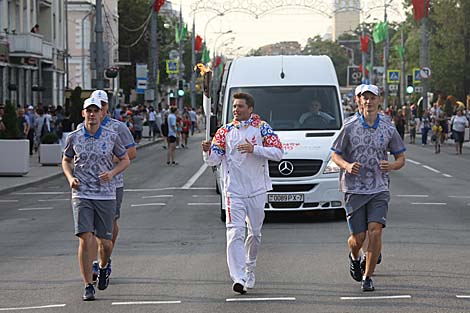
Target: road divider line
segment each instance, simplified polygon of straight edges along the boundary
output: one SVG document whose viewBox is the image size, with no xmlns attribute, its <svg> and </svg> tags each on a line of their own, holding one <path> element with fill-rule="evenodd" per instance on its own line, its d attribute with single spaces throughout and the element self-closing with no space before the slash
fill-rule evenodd
<svg viewBox="0 0 470 313">
<path fill-rule="evenodd" d="M 450 178 L 454 177 L 453 176 L 445 173 L 441 174 L 445 177 Z"/>
<path fill-rule="evenodd" d="M 62 199 L 39 199 L 36 201 L 41 202 L 49 202 L 64 201 L 71 201 L 71 199 L 69 198 L 64 198 Z"/>
<path fill-rule="evenodd" d="M 196 206 L 211 205 L 215 205 L 220 206 L 220 203 L 189 203 L 186 205 L 191 206 Z"/>
<path fill-rule="evenodd" d="M 457 298 L 466 299 L 470 299 L 470 295 L 456 295 Z"/>
<path fill-rule="evenodd" d="M 213 197 L 215 198 L 216 196 L 217 198 L 221 196 L 217 195 L 192 195 L 192 197 L 197 198 Z"/>
<path fill-rule="evenodd" d="M 407 159 L 406 161 L 412 163 L 412 164 L 421 165 L 421 163 L 417 161 L 415 161 L 411 159 Z"/>
<path fill-rule="evenodd" d="M 156 198 L 162 198 L 169 197 L 173 197 L 173 195 L 156 195 L 152 196 L 142 196 L 143 199 Z"/>
<path fill-rule="evenodd" d="M 422 198 L 426 198 L 430 196 L 428 195 L 398 195 L 395 197 L 407 197 Z"/>
<path fill-rule="evenodd" d="M 397 295 L 393 296 L 372 296 L 366 297 L 368 296 L 360 297 L 342 297 L 339 299 L 344 300 L 368 300 L 395 299 L 411 299 L 411 295 Z"/>
<path fill-rule="evenodd" d="M 183 185 L 182 189 L 189 189 L 197 180 L 205 171 L 207 168 L 208 167 L 206 163 L 204 163 L 196 173 Z"/>
<path fill-rule="evenodd" d="M 35 306 L 27 307 L 20 307 L 4 308 L 0 308 L 0 311 L 6 311 L 23 310 L 29 310 L 40 309 L 55 308 L 64 307 L 67 305 L 65 304 L 56 304 L 54 305 Z"/>
<path fill-rule="evenodd" d="M 180 304 L 183 302 L 179 301 L 136 301 L 132 302 L 112 302 L 112 305 L 144 305 L 161 304 Z"/>
<path fill-rule="evenodd" d="M 296 298 L 294 297 L 276 297 L 268 298 L 270 297 L 256 298 L 249 298 L 246 297 L 242 298 L 228 298 L 227 297 L 226 302 L 240 302 L 259 301 L 296 301 Z"/>
<path fill-rule="evenodd" d="M 20 200 L 0 200 L 0 203 L 12 203 L 17 202 Z"/>
<path fill-rule="evenodd" d="M 51 207 L 38 207 L 36 208 L 21 208 L 17 210 L 20 211 L 28 211 L 43 210 L 51 210 L 55 208 Z"/>
<path fill-rule="evenodd" d="M 470 196 L 454 196 L 452 195 L 447 197 L 451 198 L 455 198 L 466 199 L 470 199 Z"/>
<path fill-rule="evenodd" d="M 157 191 L 176 190 L 213 190 L 216 188 L 214 187 L 194 187 L 190 188 L 176 187 L 166 187 L 164 188 L 160 188 L 140 189 L 126 189 L 123 191 L 128 192 L 152 192 Z"/>
<path fill-rule="evenodd" d="M 63 192 L 21 192 L 13 193 L 13 195 L 55 195 L 70 194 L 70 191 L 65 191 Z"/>
<path fill-rule="evenodd" d="M 434 203 L 430 202 L 426 203 L 422 202 L 413 202 L 410 204 L 417 205 L 439 205 L 443 206 L 448 204 L 446 203 Z"/>
<path fill-rule="evenodd" d="M 441 173 L 440 171 L 431 167 L 426 165 L 422 165 L 422 167 L 427 169 L 433 172 L 437 173 Z"/>
<path fill-rule="evenodd" d="M 165 203 L 148 203 L 144 204 L 131 204 L 131 207 L 136 207 L 151 206 L 163 206 L 167 204 Z"/>
</svg>

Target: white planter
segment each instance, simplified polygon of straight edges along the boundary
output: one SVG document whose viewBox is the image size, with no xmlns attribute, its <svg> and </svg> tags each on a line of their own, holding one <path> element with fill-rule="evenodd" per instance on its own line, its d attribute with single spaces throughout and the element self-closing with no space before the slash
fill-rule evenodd
<svg viewBox="0 0 470 313">
<path fill-rule="evenodd" d="M 28 173 L 30 169 L 29 142 L 29 140 L 23 139 L 18 140 L 0 140 L 0 175 L 5 176 L 22 176 Z"/>
<path fill-rule="evenodd" d="M 39 159 L 41 164 L 44 165 L 56 165 L 61 163 L 62 159 L 62 148 L 60 144 L 41 144 L 39 147 Z"/>
</svg>

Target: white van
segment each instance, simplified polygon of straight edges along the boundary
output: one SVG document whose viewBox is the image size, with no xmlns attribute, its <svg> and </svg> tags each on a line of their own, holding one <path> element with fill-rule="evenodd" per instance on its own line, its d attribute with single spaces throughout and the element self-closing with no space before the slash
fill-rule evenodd
<svg viewBox="0 0 470 313">
<path fill-rule="evenodd" d="M 331 160 L 330 148 L 343 123 L 343 115 L 337 76 L 331 59 L 326 56 L 263 56 L 238 58 L 226 65 L 219 86 L 216 112 L 218 125 L 226 124 L 233 119 L 232 108 L 232 95 L 237 92 L 247 92 L 254 96 L 255 102 L 254 112 L 260 115 L 261 119 L 268 122 L 279 136 L 284 147 L 284 156 L 280 162 L 269 161 L 269 169 L 273 184 L 273 189 L 266 200 L 265 211 L 342 210 L 342 195 L 338 187 L 339 168 Z M 218 191 L 223 189 L 223 182 L 217 173 L 216 184 Z M 225 219 L 225 210 L 221 207 L 221 218 Z M 224 203 L 223 194 L 221 194 L 221 203 Z"/>
</svg>

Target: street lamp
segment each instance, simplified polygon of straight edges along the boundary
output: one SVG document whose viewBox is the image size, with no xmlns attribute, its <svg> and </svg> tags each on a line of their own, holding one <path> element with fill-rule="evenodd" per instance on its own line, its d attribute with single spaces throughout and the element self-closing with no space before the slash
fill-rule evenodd
<svg viewBox="0 0 470 313">
<path fill-rule="evenodd" d="M 215 40 L 214 45 L 214 54 L 215 56 L 215 51 L 217 42 L 219 39 L 220 38 L 224 35 L 229 34 L 234 32 L 231 30 L 227 30 L 229 31 L 223 32 L 218 36 L 217 37 Z"/>
<path fill-rule="evenodd" d="M 207 28 L 210 22 L 215 19 L 215 18 L 224 16 L 224 13 L 220 13 L 216 15 L 207 20 L 206 24 L 205 25 L 203 35 L 204 33 L 204 41 L 205 41 L 207 37 L 206 38 L 206 34 Z"/>
<path fill-rule="evenodd" d="M 344 45 L 340 45 L 340 47 L 341 47 L 347 51 L 348 51 L 348 57 L 350 52 L 351 53 L 351 57 L 349 58 L 349 62 L 350 64 L 348 65 L 354 65 L 355 58 L 354 55 L 354 49 L 351 48 Z"/>
</svg>

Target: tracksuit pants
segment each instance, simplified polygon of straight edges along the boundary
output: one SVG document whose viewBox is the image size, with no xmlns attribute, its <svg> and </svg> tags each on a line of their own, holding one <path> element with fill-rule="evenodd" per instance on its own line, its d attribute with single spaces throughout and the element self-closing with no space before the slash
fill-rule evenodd
<svg viewBox="0 0 470 313">
<path fill-rule="evenodd" d="M 256 261 L 258 252 L 261 242 L 261 230 L 265 215 L 264 211 L 264 207 L 266 200 L 266 193 L 257 196 L 245 198 L 232 197 L 226 196 L 225 199 L 226 221 L 227 245 L 227 261 L 231 279 L 237 283 L 245 283 L 246 272 L 254 271 L 256 266 Z M 248 230 L 246 240 L 245 239 L 245 234 L 246 226 Z"/>
</svg>

